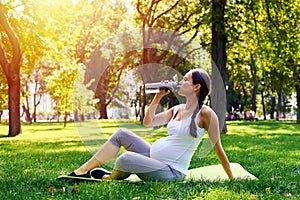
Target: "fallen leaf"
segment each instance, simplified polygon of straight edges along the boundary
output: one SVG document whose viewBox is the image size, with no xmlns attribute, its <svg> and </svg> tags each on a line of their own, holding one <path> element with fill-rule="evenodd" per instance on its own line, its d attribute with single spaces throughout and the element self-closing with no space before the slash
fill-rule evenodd
<svg viewBox="0 0 300 200">
<path fill-rule="evenodd" d="M 71 194 L 73 194 L 77 192 L 78 191 L 78 187 L 76 186 L 71 190 Z"/>
<path fill-rule="evenodd" d="M 56 192 L 56 189 L 53 187 L 49 187 L 47 190 L 47 191 L 52 192 Z"/>
<path fill-rule="evenodd" d="M 291 197 L 293 195 L 291 193 L 285 192 L 282 194 L 286 197 Z"/>
<path fill-rule="evenodd" d="M 234 191 L 236 191 L 240 189 L 236 186 L 233 186 L 232 189 Z"/>
<path fill-rule="evenodd" d="M 60 193 L 64 193 L 65 191 L 65 187 L 63 187 L 60 189 Z"/>
</svg>

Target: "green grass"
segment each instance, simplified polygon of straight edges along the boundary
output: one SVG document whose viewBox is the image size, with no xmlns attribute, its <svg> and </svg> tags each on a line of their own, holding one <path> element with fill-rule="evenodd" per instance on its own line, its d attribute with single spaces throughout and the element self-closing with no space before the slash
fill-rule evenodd
<svg viewBox="0 0 300 200">
<path fill-rule="evenodd" d="M 100 121 L 100 126 L 92 124 L 84 128 L 69 124 L 65 129 L 61 123 L 52 123 L 22 124 L 23 133 L 13 138 L 6 137 L 8 129 L 7 125 L 0 123 L 0 199 L 90 199 L 227 199 L 300 199 L 300 125 L 281 122 L 227 122 L 228 134 L 222 136 L 222 144 L 231 162 L 237 162 L 260 179 L 256 181 L 248 181 L 244 180 L 209 182 L 168 182 L 164 183 L 156 182 L 145 182 L 105 181 L 98 183 L 73 183 L 61 181 L 55 178 L 61 174 L 68 174 L 88 159 L 95 150 L 116 130 L 120 127 L 126 127 L 136 132 L 151 143 L 158 138 L 165 135 L 165 128 L 155 129 L 145 128 L 138 124 L 127 121 L 108 121 Z M 201 145 L 193 158 L 191 168 L 220 163 L 212 151 L 207 151 L 204 158 L 201 154 Z M 106 164 L 106 168 L 111 169 L 113 165 L 113 161 Z"/>
</svg>

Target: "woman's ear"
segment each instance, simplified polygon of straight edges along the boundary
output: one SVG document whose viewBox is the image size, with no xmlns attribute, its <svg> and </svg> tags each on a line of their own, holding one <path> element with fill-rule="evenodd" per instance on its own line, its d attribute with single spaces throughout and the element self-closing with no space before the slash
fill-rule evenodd
<svg viewBox="0 0 300 200">
<path fill-rule="evenodd" d="M 200 84 L 196 84 L 195 86 L 194 84 L 194 91 L 197 92 L 200 90 L 201 86 Z"/>
</svg>

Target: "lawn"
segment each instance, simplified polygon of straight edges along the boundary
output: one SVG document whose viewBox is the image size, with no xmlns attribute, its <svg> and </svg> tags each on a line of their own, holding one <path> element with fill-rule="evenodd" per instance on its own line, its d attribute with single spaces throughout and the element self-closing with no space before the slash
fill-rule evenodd
<svg viewBox="0 0 300 200">
<path fill-rule="evenodd" d="M 69 123 L 65 129 L 62 123 L 52 123 L 22 124 L 23 134 L 13 138 L 6 137 L 8 129 L 7 125 L 0 123 L 0 184 L 1 188 L 0 199 L 43 199 L 47 200 L 56 199 L 168 199 L 300 199 L 300 125 L 290 123 L 270 121 L 246 122 L 239 121 L 227 123 L 228 133 L 221 136 L 223 146 L 231 162 L 238 162 L 247 170 L 260 179 L 255 181 L 237 180 L 232 181 L 202 182 L 189 181 L 181 182 L 142 182 L 114 181 L 92 182 L 79 184 L 57 180 L 57 176 L 71 172 L 89 158 L 104 141 L 116 130 L 121 126 L 132 130 L 143 137 L 151 143 L 156 139 L 166 134 L 165 127 L 153 129 L 144 127 L 131 121 L 121 121 L 101 120 L 103 121 L 80 124 Z M 194 156 L 191 164 L 191 168 L 215 164 L 219 163 L 211 149 L 207 147 L 205 138 Z M 108 170 L 113 168 L 113 160 L 105 165 Z"/>
</svg>

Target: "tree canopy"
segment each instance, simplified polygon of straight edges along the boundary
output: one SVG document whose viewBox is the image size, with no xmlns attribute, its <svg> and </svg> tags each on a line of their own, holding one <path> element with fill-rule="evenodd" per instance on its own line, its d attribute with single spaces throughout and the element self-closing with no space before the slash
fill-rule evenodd
<svg viewBox="0 0 300 200">
<path fill-rule="evenodd" d="M 221 73 L 227 93 L 227 112 L 253 110 L 259 115 L 274 117 L 275 111 L 277 120 L 288 112 L 299 113 L 300 94 L 299 36 L 300 1 L 235 1 L 206 1 L 190 0 L 184 1 L 172 0 L 168 1 L 156 0 L 147 1 L 137 0 L 108 1 L 80 0 L 24 0 L 16 1 L 8 0 L 2 3 L 1 40 L 1 65 L 3 69 L 0 73 L 0 111 L 8 109 L 10 78 L 15 73 L 20 79 L 20 104 L 27 120 L 36 122 L 36 113 L 42 97 L 48 94 L 52 101 L 52 107 L 58 115 L 63 114 L 65 122 L 70 114 L 80 111 L 79 116 L 89 111 L 82 108 L 83 104 L 95 107 L 100 113 L 100 118 L 107 118 L 106 108 L 112 105 L 112 100 L 117 98 L 129 105 L 132 100 L 114 95 L 120 87 L 119 82 L 127 72 L 143 65 L 150 67 L 150 63 L 168 66 L 181 74 L 196 66 L 210 68 L 206 58 L 213 59 Z M 19 42 L 22 61 L 15 59 L 17 46 L 13 46 L 5 28 L 5 18 Z M 134 99 L 139 99 L 144 110 L 150 96 L 143 96 L 139 87 L 132 93 L 137 95 Z M 145 80 L 150 81 L 157 68 L 149 68 L 149 73 L 145 73 Z M 87 94 L 86 102 L 77 102 L 80 97 L 78 87 Z M 296 95 L 297 104 L 290 104 L 292 95 Z M 8 72 L 18 67 L 20 62 L 20 72 Z M 74 84 L 80 75 L 80 85 Z M 4 67 L 13 60 L 11 67 Z M 296 122 L 300 123 L 299 114 Z M 118 36 L 122 41 L 117 40 Z M 73 103 L 76 98 L 77 103 Z"/>
</svg>

